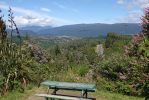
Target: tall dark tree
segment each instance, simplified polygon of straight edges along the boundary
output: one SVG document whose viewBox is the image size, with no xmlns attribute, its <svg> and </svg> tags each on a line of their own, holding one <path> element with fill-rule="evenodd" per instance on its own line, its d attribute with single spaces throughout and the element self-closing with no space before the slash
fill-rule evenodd
<svg viewBox="0 0 149 100">
<path fill-rule="evenodd" d="M 2 20 L 2 16 L 0 16 L 0 43 L 3 43 L 6 39 L 7 38 L 6 25 L 3 19 Z M 0 11 L 1 13 L 1 9 Z"/>
</svg>

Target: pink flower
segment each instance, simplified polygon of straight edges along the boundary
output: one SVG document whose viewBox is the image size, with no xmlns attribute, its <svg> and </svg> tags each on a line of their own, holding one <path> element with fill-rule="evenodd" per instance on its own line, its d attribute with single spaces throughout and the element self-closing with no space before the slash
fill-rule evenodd
<svg viewBox="0 0 149 100">
<path fill-rule="evenodd" d="M 142 39 L 143 39 L 142 36 L 143 35 L 137 34 L 139 35 L 134 35 L 132 39 L 132 43 L 137 44 L 139 44 Z"/>
<path fill-rule="evenodd" d="M 142 32 L 144 32 L 144 34 L 149 36 L 149 32 L 148 34 L 149 30 L 149 8 L 148 6 L 145 10 L 145 15 L 141 18 L 142 22 L 141 24 L 143 29 Z"/>
<path fill-rule="evenodd" d="M 127 55 L 129 52 L 129 47 L 128 46 L 124 46 L 124 51 Z"/>
<path fill-rule="evenodd" d="M 142 25 L 144 25 L 149 24 L 149 20 L 145 18 L 143 18 L 142 21 Z"/>
<path fill-rule="evenodd" d="M 148 6 L 145 10 L 145 15 L 149 15 L 149 8 Z"/>
</svg>

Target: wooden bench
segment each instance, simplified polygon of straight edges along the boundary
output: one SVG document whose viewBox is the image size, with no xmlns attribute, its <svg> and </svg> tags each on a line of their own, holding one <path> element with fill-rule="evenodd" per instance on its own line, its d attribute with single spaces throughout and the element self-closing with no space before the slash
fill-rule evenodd
<svg viewBox="0 0 149 100">
<path fill-rule="evenodd" d="M 69 100 L 91 100 L 93 99 L 83 98 L 71 97 L 58 95 L 44 94 L 34 94 L 39 97 L 44 97 L 46 100 L 51 99 L 59 99 L 62 100 L 60 99 Z"/>
</svg>

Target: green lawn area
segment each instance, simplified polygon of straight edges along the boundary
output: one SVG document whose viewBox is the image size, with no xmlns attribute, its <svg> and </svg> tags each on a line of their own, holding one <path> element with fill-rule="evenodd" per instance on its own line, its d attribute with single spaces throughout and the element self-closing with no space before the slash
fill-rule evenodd
<svg viewBox="0 0 149 100">
<path fill-rule="evenodd" d="M 28 100 L 26 98 L 28 97 L 36 91 L 36 89 L 39 89 L 37 88 L 27 88 L 27 90 L 23 93 L 22 93 L 18 91 L 13 91 L 9 92 L 4 96 L 1 97 L 0 95 L 0 100 Z"/>
<path fill-rule="evenodd" d="M 26 94 L 27 93 L 22 93 L 15 91 L 14 91 L 7 93 L 5 96 L 1 97 L 0 96 L 0 100 L 21 100 L 21 98 L 23 98 Z"/>
<path fill-rule="evenodd" d="M 144 98 L 138 97 L 128 96 L 116 93 L 113 93 L 105 91 L 97 91 L 97 92 L 92 94 L 95 98 L 96 96 L 96 100 L 144 100 Z"/>
</svg>

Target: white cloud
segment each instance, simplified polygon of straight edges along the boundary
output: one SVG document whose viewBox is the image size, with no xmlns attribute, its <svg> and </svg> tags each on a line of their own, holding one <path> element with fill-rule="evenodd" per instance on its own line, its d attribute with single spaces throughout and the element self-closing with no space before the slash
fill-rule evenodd
<svg viewBox="0 0 149 100">
<path fill-rule="evenodd" d="M 32 25 L 47 26 L 55 26 L 60 25 L 64 23 L 68 23 L 67 21 L 57 18 L 55 18 L 40 12 L 39 11 L 37 12 L 33 10 L 27 9 L 20 7 L 11 7 L 14 13 L 16 14 L 14 19 L 17 25 L 21 26 L 28 25 Z M 9 6 L 6 4 L 0 3 L 0 9 L 7 10 L 8 10 Z M 45 9 L 41 9 L 44 10 L 49 11 L 51 10 Z"/>
<path fill-rule="evenodd" d="M 16 16 L 14 19 L 17 24 L 18 25 L 20 26 L 33 25 L 46 26 L 51 25 L 49 26 L 54 26 L 56 22 L 56 20 L 49 18 L 43 18 L 28 16 Z"/>
<path fill-rule="evenodd" d="M 127 1 L 127 2 L 124 6 L 128 9 L 126 10 L 131 10 L 129 11 L 136 9 L 137 8 L 141 10 L 143 10 L 147 7 L 149 7 L 149 0 L 131 0 Z"/>
<path fill-rule="evenodd" d="M 132 3 L 132 5 L 139 7 L 145 9 L 143 8 L 149 7 L 149 0 L 133 0 Z"/>
<path fill-rule="evenodd" d="M 40 14 L 38 12 L 31 10 L 19 7 L 11 7 L 14 13 L 18 13 L 30 16 L 40 16 Z M 0 4 L 0 8 L 3 9 L 8 10 L 9 8 L 9 6 L 5 4 Z"/>
<path fill-rule="evenodd" d="M 121 4 L 122 4 L 123 5 L 120 6 L 124 6 L 126 8 L 128 15 L 124 17 L 121 18 L 121 21 L 125 22 L 129 22 L 138 23 L 142 21 L 140 19 L 143 14 L 143 10 L 147 7 L 149 7 L 149 0 L 126 0 L 125 1 L 126 2 L 124 3 L 123 4 L 121 3 L 123 2 L 121 1 L 125 2 L 124 1 L 125 0 L 119 0 L 116 1 L 118 2 L 119 1 L 118 5 L 119 4 Z"/>
<path fill-rule="evenodd" d="M 128 15 L 128 16 L 121 17 L 119 20 L 123 23 L 140 23 L 142 21 L 140 19 L 142 15 L 140 12 L 130 12 Z"/>
<path fill-rule="evenodd" d="M 39 9 L 42 11 L 47 12 L 51 12 L 51 9 L 45 8 L 44 7 Z"/>
<path fill-rule="evenodd" d="M 117 0 L 118 5 L 119 4 L 122 4 L 126 7 L 130 9 L 130 8 L 133 9 L 137 7 L 138 8 L 143 9 L 147 7 L 149 7 L 149 0 Z"/>
<path fill-rule="evenodd" d="M 124 4 L 124 0 L 117 0 L 117 3 L 120 4 Z"/>
</svg>

